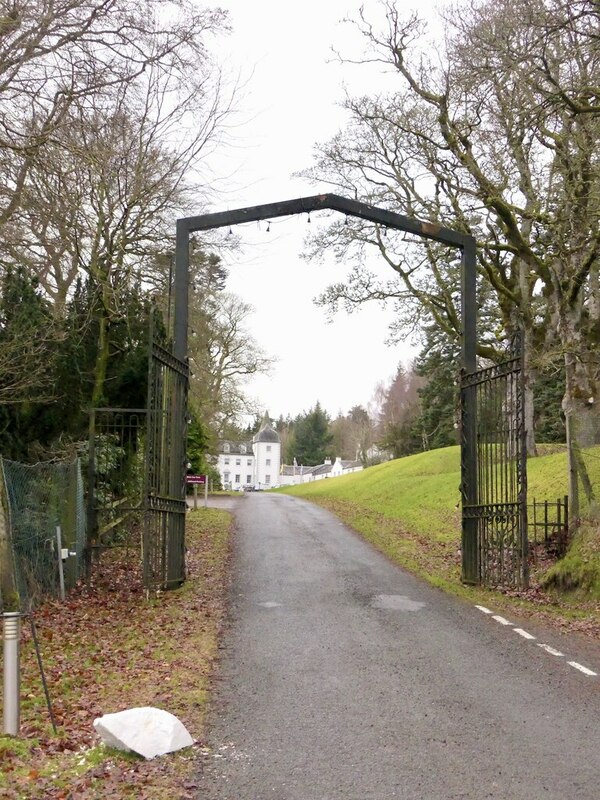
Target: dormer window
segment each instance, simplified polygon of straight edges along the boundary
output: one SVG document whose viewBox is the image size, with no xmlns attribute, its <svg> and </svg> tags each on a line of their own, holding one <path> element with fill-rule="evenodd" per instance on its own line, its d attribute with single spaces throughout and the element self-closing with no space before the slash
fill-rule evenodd
<svg viewBox="0 0 600 800">
<path fill-rule="evenodd" d="M 229 453 L 230 451 L 230 447 L 229 443 L 225 443 L 223 447 L 223 451 L 226 453 Z"/>
<path fill-rule="evenodd" d="M 240 451 L 243 455 L 244 454 L 246 453 L 246 445 L 242 444 L 241 446 L 240 444 Z"/>
</svg>

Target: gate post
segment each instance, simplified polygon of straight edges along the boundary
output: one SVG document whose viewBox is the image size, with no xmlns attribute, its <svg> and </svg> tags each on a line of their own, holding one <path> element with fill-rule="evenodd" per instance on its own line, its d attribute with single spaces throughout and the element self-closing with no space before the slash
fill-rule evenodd
<svg viewBox="0 0 600 800">
<path fill-rule="evenodd" d="M 478 529 L 478 521 L 474 511 L 478 501 L 477 460 L 477 387 L 461 381 L 461 488 L 462 510 L 462 561 L 461 578 L 464 583 L 477 584 L 480 580 Z M 463 329 L 462 334 L 462 376 L 476 372 L 476 323 L 477 315 L 476 292 L 476 243 L 472 237 L 465 237 L 465 242 L 462 248 L 461 277 L 461 297 Z"/>
<path fill-rule="evenodd" d="M 174 344 L 173 353 L 175 357 L 181 361 L 185 361 L 187 357 L 188 327 L 188 294 L 189 272 L 189 228 L 185 219 L 178 219 L 176 230 L 175 267 L 174 306 Z"/>
<path fill-rule="evenodd" d="M 84 569 L 86 581 L 90 582 L 92 566 L 92 546 L 93 542 L 96 537 L 96 525 L 97 521 L 96 508 L 96 455 L 95 451 L 96 429 L 96 409 L 92 408 L 90 412 L 89 425 L 88 473 L 87 520 L 86 540 L 84 554 Z"/>
</svg>

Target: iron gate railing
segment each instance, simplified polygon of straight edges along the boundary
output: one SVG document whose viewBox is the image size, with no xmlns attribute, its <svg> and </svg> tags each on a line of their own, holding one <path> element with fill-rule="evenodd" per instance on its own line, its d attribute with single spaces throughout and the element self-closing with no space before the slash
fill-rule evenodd
<svg viewBox="0 0 600 800">
<path fill-rule="evenodd" d="M 92 551 L 121 546 L 139 546 L 143 521 L 146 452 L 146 425 L 147 409 L 95 408 L 90 411 L 89 440 L 87 521 L 88 533 L 88 560 Z"/>
<path fill-rule="evenodd" d="M 189 370 L 187 363 L 175 357 L 167 348 L 152 342 L 149 364 L 148 399 L 148 426 L 146 460 L 146 512 L 144 516 L 143 553 L 144 586 L 148 589 L 172 588 L 185 580 L 185 526 L 186 504 L 185 496 L 187 405 Z"/>
<path fill-rule="evenodd" d="M 463 547 L 465 528 L 470 524 L 475 525 L 477 546 L 467 556 L 476 563 L 467 563 L 467 572 L 478 577 L 478 582 L 488 585 L 503 585 L 527 587 L 529 578 L 528 560 L 526 451 L 522 357 L 520 353 L 503 362 L 471 373 L 463 373 L 461 381 L 463 428 L 462 469 L 463 521 Z M 473 428 L 476 433 L 475 448 L 464 442 L 465 435 L 472 435 Z M 474 405 L 475 425 L 464 425 L 465 415 L 473 412 Z M 475 498 L 475 502 L 466 503 L 464 498 Z M 476 464 L 466 461 L 474 455 Z M 475 485 L 466 486 L 469 481 Z"/>
<path fill-rule="evenodd" d="M 569 542 L 569 502 L 567 495 L 554 501 L 532 499 L 528 506 L 529 512 L 528 525 L 530 533 L 529 540 L 533 547 L 534 558 L 536 558 L 538 545 L 542 545 L 547 551 L 553 551 L 559 559 L 564 556 Z M 541 537 L 537 534 L 541 530 Z"/>
<path fill-rule="evenodd" d="M 179 586 L 185 579 L 185 497 L 187 392 L 189 371 L 187 363 L 174 357 L 168 348 L 151 340 L 149 351 L 147 409 L 104 408 L 91 410 L 90 418 L 88 484 L 88 529 L 87 562 L 89 570 L 93 551 L 119 546 L 141 547 L 144 587 L 151 591 Z"/>
</svg>

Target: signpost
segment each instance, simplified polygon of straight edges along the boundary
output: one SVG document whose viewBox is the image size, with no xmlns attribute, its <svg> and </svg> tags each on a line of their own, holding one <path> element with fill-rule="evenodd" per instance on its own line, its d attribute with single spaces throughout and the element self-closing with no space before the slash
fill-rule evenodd
<svg viewBox="0 0 600 800">
<path fill-rule="evenodd" d="M 193 485 L 194 491 L 194 510 L 197 510 L 198 506 L 197 502 L 198 500 L 198 486 L 204 486 L 204 507 L 207 508 L 208 482 L 208 475 L 186 475 L 186 484 Z"/>
</svg>

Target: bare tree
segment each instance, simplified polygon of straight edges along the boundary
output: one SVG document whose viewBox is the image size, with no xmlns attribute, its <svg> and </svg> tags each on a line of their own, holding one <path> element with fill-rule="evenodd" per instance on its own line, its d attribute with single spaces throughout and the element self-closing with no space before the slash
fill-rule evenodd
<svg viewBox="0 0 600 800">
<path fill-rule="evenodd" d="M 144 0 L 138 3 L 126 0 L 9 0 L 0 4 L 0 171 L 9 178 L 3 182 L 0 194 L 0 224 L 6 222 L 19 206 L 26 179 L 39 154 L 68 125 L 72 104 L 84 106 L 87 98 L 97 99 L 117 87 L 136 82 L 152 67 L 183 78 L 206 57 L 206 36 L 222 29 L 226 23 L 226 13 L 220 10 L 197 9 L 186 0 L 175 0 L 166 6 L 158 0 Z"/>
<path fill-rule="evenodd" d="M 274 360 L 266 355 L 247 331 L 246 322 L 253 308 L 234 294 L 218 291 L 207 304 L 206 295 L 196 295 L 189 315 L 192 332 L 189 349 L 193 375 L 190 392 L 192 402 L 201 409 L 208 423 L 217 430 L 227 423 L 239 420 L 240 416 L 256 410 L 250 407 L 244 392 L 244 381 L 255 374 L 268 372 Z"/>
<path fill-rule="evenodd" d="M 478 354 L 491 357 L 500 340 L 518 326 L 524 327 L 529 376 L 534 377 L 537 360 L 564 355 L 568 374 L 567 411 L 573 397 L 595 397 L 596 368 L 584 342 L 586 326 L 580 323 L 598 306 L 593 303 L 598 244 L 598 118 L 595 110 L 598 84 L 597 7 L 591 0 L 571 4 L 558 0 L 523 0 L 495 3 L 485 1 L 458 6 L 447 17 L 448 40 L 444 51 L 424 50 L 424 24 L 415 17 L 402 20 L 394 3 L 385 3 L 385 25 L 380 33 L 362 15 L 358 23 L 370 46 L 368 59 L 396 71 L 400 89 L 390 97 L 346 99 L 354 119 L 352 129 L 320 149 L 320 161 L 309 173 L 356 192 L 368 199 L 475 235 L 485 298 L 492 299 Z M 343 248 L 374 244 L 400 277 L 393 293 L 410 322 L 419 322 L 419 307 L 454 335 L 461 329 L 457 306 L 457 271 L 445 253 L 429 245 L 421 259 L 403 243 L 399 253 L 395 236 L 384 241 L 380 231 L 350 224 L 327 230 L 326 237 Z M 327 302 L 385 297 L 388 288 L 360 269 L 346 294 L 335 286 L 324 298 Z M 533 432 L 531 386 L 528 429 Z"/>
<path fill-rule="evenodd" d="M 343 459 L 354 460 L 360 460 L 365 465 L 368 460 L 368 452 L 375 441 L 375 421 L 371 419 L 367 410 L 361 406 L 353 406 L 347 414 L 339 413 L 337 417 L 333 419 L 330 426 L 333 437 L 333 447 L 336 455 Z"/>
<path fill-rule="evenodd" d="M 31 163 L 20 193 L 21 201 L 8 223 L 12 232 L 2 247 L 4 263 L 24 263 L 35 274 L 60 315 L 76 279 L 83 275 L 95 293 L 94 315 L 100 329 L 92 403 L 97 406 L 102 400 L 107 367 L 111 353 L 110 326 L 123 315 L 122 296 L 133 282 L 150 286 L 162 283 L 157 257 L 171 240 L 174 218 L 186 208 L 194 190 L 199 195 L 198 178 L 200 162 L 218 136 L 220 126 L 230 107 L 231 97 L 222 96 L 220 74 L 208 56 L 200 62 L 169 58 L 166 62 L 149 63 L 136 81 L 122 82 L 104 92 L 73 100 L 61 126 Z"/>
</svg>

